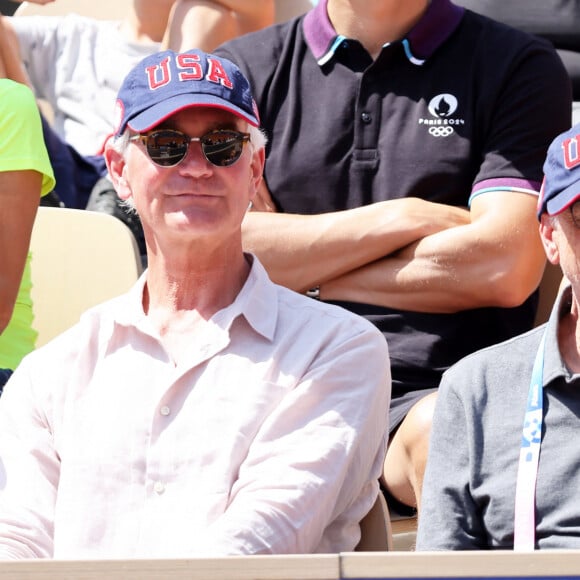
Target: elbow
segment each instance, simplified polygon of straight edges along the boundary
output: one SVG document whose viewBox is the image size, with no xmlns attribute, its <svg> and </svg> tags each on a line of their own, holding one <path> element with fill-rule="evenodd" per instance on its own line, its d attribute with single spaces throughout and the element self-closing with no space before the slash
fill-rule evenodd
<svg viewBox="0 0 580 580">
<path fill-rule="evenodd" d="M 496 301 L 494 305 L 501 308 L 514 308 L 520 306 L 528 299 L 532 292 L 527 292 L 515 291 L 512 289 L 498 295 Z"/>
<path fill-rule="evenodd" d="M 522 305 L 536 289 L 538 287 L 540 279 L 533 276 L 524 276 L 519 273 L 510 272 L 494 276 L 489 283 L 482 286 L 483 295 L 482 297 L 488 307 L 514 308 Z"/>
</svg>

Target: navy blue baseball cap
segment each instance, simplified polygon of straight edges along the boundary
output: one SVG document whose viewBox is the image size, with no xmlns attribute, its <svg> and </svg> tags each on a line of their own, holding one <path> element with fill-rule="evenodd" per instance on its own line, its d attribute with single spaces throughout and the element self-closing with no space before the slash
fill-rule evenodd
<svg viewBox="0 0 580 580">
<path fill-rule="evenodd" d="M 580 123 L 556 137 L 549 147 L 543 168 L 544 177 L 538 202 L 537 215 L 539 219 L 544 212 L 550 215 L 557 215 L 569 207 L 580 198 Z"/>
<path fill-rule="evenodd" d="M 178 111 L 192 107 L 212 107 L 228 111 L 255 126 L 259 126 L 259 117 L 249 83 L 238 67 L 228 60 L 196 49 L 181 53 L 167 50 L 146 57 L 128 73 L 119 91 L 116 104 L 116 122 L 115 136 L 119 136 L 128 127 L 132 130 L 139 133 L 150 130 Z"/>
</svg>

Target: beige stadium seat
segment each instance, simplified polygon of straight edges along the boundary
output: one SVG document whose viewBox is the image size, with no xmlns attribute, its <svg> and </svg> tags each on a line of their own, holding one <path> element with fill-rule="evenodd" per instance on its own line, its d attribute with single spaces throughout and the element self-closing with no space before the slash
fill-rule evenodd
<svg viewBox="0 0 580 580">
<path fill-rule="evenodd" d="M 33 326 L 38 333 L 37 346 L 42 345 L 77 322 L 83 312 L 94 305 L 127 291 L 135 282 L 142 271 L 140 255 L 132 232 L 118 219 L 107 214 L 78 209 L 48 207 L 40 206 L 33 229 L 30 248 L 32 255 L 31 277 L 34 318 Z"/>
<path fill-rule="evenodd" d="M 402 516 L 396 513 L 391 512 L 390 514 L 392 531 L 392 550 L 397 552 L 401 551 L 405 552 L 415 550 L 418 520 L 416 515 L 411 517 L 407 516 Z"/>
<path fill-rule="evenodd" d="M 361 538 L 356 549 L 357 552 L 366 552 L 389 551 L 393 549 L 391 525 L 388 507 L 386 501 L 382 492 L 379 492 L 376 502 L 368 513 L 360 523 L 361 531 Z"/>
</svg>

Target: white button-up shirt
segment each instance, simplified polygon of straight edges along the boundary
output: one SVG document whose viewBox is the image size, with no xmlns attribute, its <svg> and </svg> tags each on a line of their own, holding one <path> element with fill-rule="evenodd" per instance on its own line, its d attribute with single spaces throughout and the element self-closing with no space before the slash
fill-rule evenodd
<svg viewBox="0 0 580 580">
<path fill-rule="evenodd" d="M 190 345 L 186 364 L 174 366 L 142 309 L 142 296 L 147 273 L 129 293 L 88 311 L 76 326 L 24 359 L 0 398 L 0 557 L 108 558 L 175 557 L 260 553 L 335 552 L 353 550 L 360 536 L 358 523 L 375 501 L 386 447 L 390 376 L 386 340 L 370 323 L 338 307 L 323 304 L 272 283 L 255 257 L 250 275 L 234 303 L 214 315 L 207 331 Z"/>
</svg>

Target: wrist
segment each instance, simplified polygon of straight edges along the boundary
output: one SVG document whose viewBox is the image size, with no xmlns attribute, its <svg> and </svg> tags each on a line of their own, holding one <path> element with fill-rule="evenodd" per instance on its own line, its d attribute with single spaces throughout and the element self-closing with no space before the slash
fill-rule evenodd
<svg viewBox="0 0 580 580">
<path fill-rule="evenodd" d="M 320 286 L 318 285 L 306 291 L 305 295 L 316 300 L 320 300 Z"/>
</svg>

